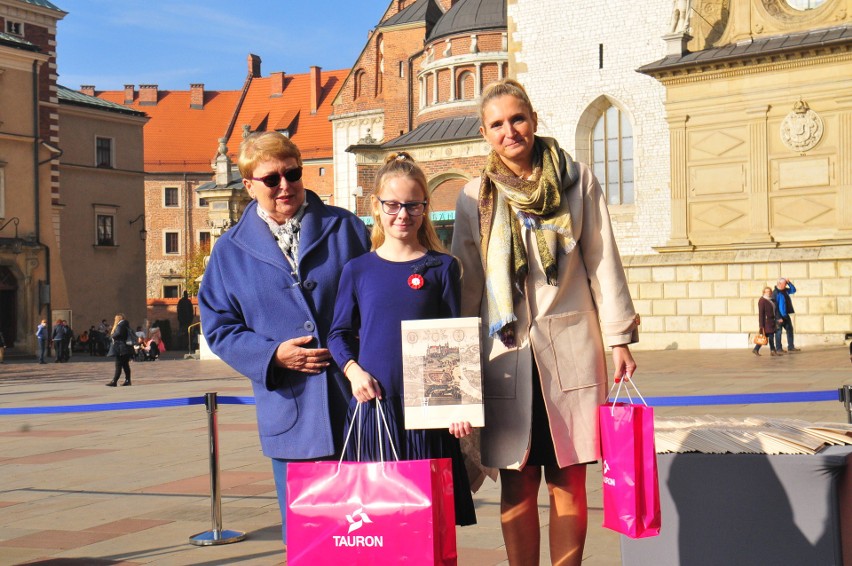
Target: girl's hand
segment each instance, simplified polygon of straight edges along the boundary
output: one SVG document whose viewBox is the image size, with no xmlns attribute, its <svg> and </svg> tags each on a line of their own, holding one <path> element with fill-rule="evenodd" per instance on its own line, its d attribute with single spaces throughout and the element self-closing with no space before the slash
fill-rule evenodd
<svg viewBox="0 0 852 566">
<path fill-rule="evenodd" d="M 367 402 L 377 397 L 382 399 L 380 386 L 378 382 L 356 362 L 350 364 L 346 371 L 346 377 L 350 380 L 353 396 L 360 402 Z"/>
<path fill-rule="evenodd" d="M 449 433 L 458 439 L 460 439 L 471 434 L 472 432 L 472 428 L 470 422 L 465 421 L 463 422 L 455 422 L 450 424 L 449 429 Z"/>
</svg>

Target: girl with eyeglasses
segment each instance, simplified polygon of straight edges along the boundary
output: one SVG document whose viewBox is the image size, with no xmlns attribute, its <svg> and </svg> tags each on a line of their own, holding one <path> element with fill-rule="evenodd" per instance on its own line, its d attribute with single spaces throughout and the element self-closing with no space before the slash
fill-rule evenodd
<svg viewBox="0 0 852 566">
<path fill-rule="evenodd" d="M 366 423 L 376 423 L 375 404 L 367 402 L 378 397 L 387 417 L 391 439 L 401 460 L 452 458 L 456 520 L 457 525 L 468 525 L 476 522 L 472 498 L 458 439 L 471 433 L 470 422 L 453 423 L 449 429 L 406 430 L 404 425 L 401 321 L 458 317 L 460 309 L 460 269 L 457 260 L 445 251 L 429 218 L 429 199 L 425 174 L 408 153 L 400 152 L 388 156 L 377 174 L 375 191 L 371 198 L 374 223 L 372 234 L 372 251 L 349 262 L 342 271 L 329 340 L 329 350 L 351 384 L 353 396 L 347 416 L 347 427 L 358 403 L 362 403 L 359 419 Z M 360 461 L 380 461 L 379 434 L 375 426 L 361 426 Z M 344 458 L 358 461 L 357 449 L 350 443 Z M 382 431 L 381 443 L 387 447 L 387 433 Z"/>
</svg>

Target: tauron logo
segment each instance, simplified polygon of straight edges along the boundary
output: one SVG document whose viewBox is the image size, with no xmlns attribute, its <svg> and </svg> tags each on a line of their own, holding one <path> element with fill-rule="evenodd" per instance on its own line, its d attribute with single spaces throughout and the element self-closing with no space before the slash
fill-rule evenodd
<svg viewBox="0 0 852 566">
<path fill-rule="evenodd" d="M 360 529 L 365 522 L 369 524 L 373 522 L 362 509 L 358 508 L 352 515 L 346 515 L 346 520 L 350 523 L 347 535 L 356 530 Z"/>
<path fill-rule="evenodd" d="M 602 467 L 603 483 L 606 485 L 615 486 L 616 484 L 615 479 L 608 477 L 610 471 L 610 467 L 607 461 L 603 459 Z"/>
<path fill-rule="evenodd" d="M 359 508 L 351 515 L 346 514 L 346 518 L 349 523 L 348 532 L 346 536 L 332 535 L 335 547 L 384 547 L 384 539 L 383 535 L 349 535 L 354 531 L 358 530 L 365 524 L 374 523 L 365 512 L 364 514 L 363 508 Z"/>
</svg>

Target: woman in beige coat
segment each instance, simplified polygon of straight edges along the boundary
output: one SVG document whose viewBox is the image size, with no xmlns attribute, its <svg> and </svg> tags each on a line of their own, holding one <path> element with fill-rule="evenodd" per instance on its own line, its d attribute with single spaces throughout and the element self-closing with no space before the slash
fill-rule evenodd
<svg viewBox="0 0 852 566">
<path fill-rule="evenodd" d="M 486 87 L 480 107 L 481 133 L 492 148 L 481 177 L 468 183 L 458 198 L 452 252 L 463 264 L 462 316 L 482 316 L 484 330 L 485 424 L 481 437 L 483 465 L 501 469 L 501 524 L 511 565 L 537 564 L 540 550 L 537 496 L 543 469 L 550 496 L 550 553 L 553 564 L 581 564 L 587 526 L 586 464 L 600 458 L 597 407 L 606 400 L 607 386 L 605 346 L 612 347 L 615 376 L 631 375 L 637 368 L 627 345 L 637 341 L 638 324 L 601 189 L 588 167 L 572 160 L 553 139 L 534 136 L 538 119 L 522 86 L 509 78 Z"/>
</svg>

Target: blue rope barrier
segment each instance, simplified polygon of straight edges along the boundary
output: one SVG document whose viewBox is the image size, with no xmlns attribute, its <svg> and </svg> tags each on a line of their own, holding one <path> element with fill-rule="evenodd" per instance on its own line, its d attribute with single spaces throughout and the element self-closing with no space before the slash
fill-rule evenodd
<svg viewBox="0 0 852 566">
<path fill-rule="evenodd" d="M 204 404 L 204 397 L 184 398 L 123 402 L 96 404 L 73 405 L 38 407 L 0 408 L 0 415 L 41 414 L 92 412 L 170 407 Z"/>
<path fill-rule="evenodd" d="M 757 404 L 788 403 L 832 401 L 838 401 L 838 394 L 836 390 L 826 391 L 745 394 L 711 395 L 669 397 L 645 397 L 647 404 L 654 407 L 675 406 L 722 405 Z"/>
<path fill-rule="evenodd" d="M 838 394 L 835 389 L 826 391 L 740 394 L 663 397 L 645 397 L 649 406 L 658 407 L 718 405 L 736 405 L 835 401 L 838 401 Z M 91 412 L 158 408 L 197 405 L 205 405 L 205 399 L 202 395 L 198 397 L 95 404 L 38 407 L 26 407 L 0 408 L 0 415 L 49 414 Z M 246 405 L 254 405 L 256 400 L 252 397 L 222 396 L 217 398 L 217 404 Z"/>
</svg>

